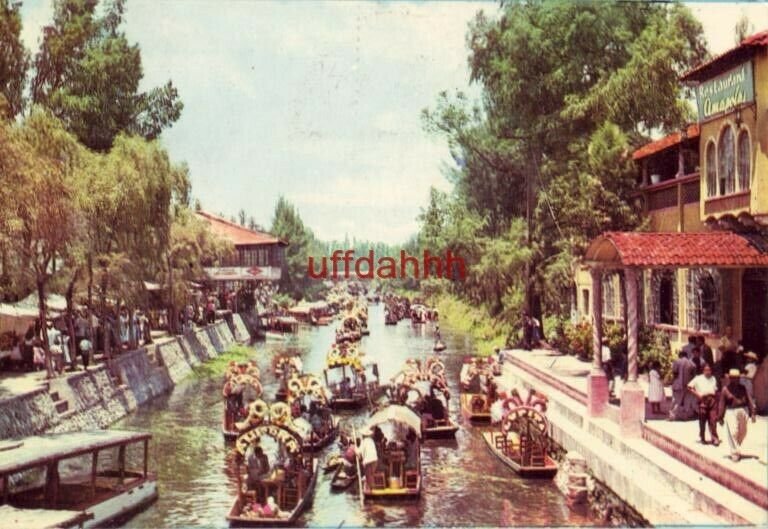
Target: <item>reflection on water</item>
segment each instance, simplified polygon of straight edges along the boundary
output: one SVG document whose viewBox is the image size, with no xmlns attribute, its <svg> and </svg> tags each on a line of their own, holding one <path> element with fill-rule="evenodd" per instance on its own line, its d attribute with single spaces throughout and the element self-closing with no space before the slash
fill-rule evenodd
<svg viewBox="0 0 768 529">
<path fill-rule="evenodd" d="M 569 510 L 562 495 L 551 481 L 521 480 L 489 452 L 480 434 L 480 428 L 469 425 L 460 416 L 458 408 L 458 376 L 462 357 L 473 352 L 468 336 L 442 328 L 443 339 L 449 348 L 441 355 L 445 362 L 452 397 L 450 405 L 452 417 L 462 426 L 453 441 L 426 441 L 422 453 L 424 479 L 422 497 L 408 502 L 366 503 L 364 509 L 360 508 L 356 485 L 341 493 L 330 492 L 330 473 L 319 476 L 313 505 L 298 522 L 304 526 L 326 527 L 391 525 L 492 526 L 501 524 L 502 501 L 507 498 L 512 504 L 512 520 L 515 525 L 589 525 L 592 520 Z M 224 405 L 220 379 L 197 379 L 193 377 L 178 386 L 168 395 L 155 400 L 117 424 L 114 428 L 143 429 L 153 432 L 150 467 L 157 472 L 160 497 L 156 503 L 124 525 L 131 528 L 160 527 L 227 527 L 226 517 L 235 495 L 235 479 L 229 469 L 231 453 L 224 445 L 220 429 Z M 406 358 L 430 356 L 433 343 L 431 325 L 412 326 L 407 319 L 394 326 L 384 326 L 382 306 L 370 306 L 371 335 L 363 338 L 362 349 L 379 363 L 382 381 L 387 380 L 399 371 Z M 299 335 L 286 342 L 260 343 L 255 346 L 254 355 L 262 371 L 266 398 L 272 398 L 278 387 L 269 367 L 274 353 L 290 350 L 302 353 L 305 371 L 322 374 L 326 352 L 331 343 L 335 326 L 303 328 Z M 343 426 L 360 425 L 365 421 L 365 412 L 341 414 Z M 320 460 L 336 448 L 331 446 L 320 456 Z"/>
</svg>

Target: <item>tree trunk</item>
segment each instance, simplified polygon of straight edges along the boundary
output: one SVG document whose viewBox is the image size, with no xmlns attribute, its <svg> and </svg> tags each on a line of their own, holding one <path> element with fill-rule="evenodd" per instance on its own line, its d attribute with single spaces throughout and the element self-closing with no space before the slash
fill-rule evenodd
<svg viewBox="0 0 768 529">
<path fill-rule="evenodd" d="M 167 260 L 168 272 L 168 326 L 170 335 L 175 335 L 178 328 L 177 316 L 175 308 L 174 300 L 173 277 L 173 269 L 171 256 L 169 255 Z"/>
<path fill-rule="evenodd" d="M 128 311 L 128 333 L 129 339 L 128 346 L 129 350 L 136 350 L 138 342 L 136 334 L 137 330 L 136 326 L 134 324 L 134 308 L 129 306 Z"/>
<path fill-rule="evenodd" d="M 77 347 L 73 317 L 73 293 L 75 284 L 79 275 L 79 271 L 76 271 L 68 285 L 66 293 L 67 317 L 67 326 L 69 338 L 70 363 L 73 370 L 77 369 Z"/>
<path fill-rule="evenodd" d="M 87 295 L 88 308 L 93 311 L 93 268 L 92 255 L 90 252 L 87 257 L 88 276 Z"/>
<path fill-rule="evenodd" d="M 39 315 L 43 337 L 42 343 L 45 354 L 45 363 L 47 378 L 54 378 L 54 372 L 52 366 L 52 359 L 47 334 L 47 324 L 46 326 L 47 317 L 45 293 L 45 282 L 38 278 L 37 282 L 37 288 L 39 307 Z"/>
</svg>

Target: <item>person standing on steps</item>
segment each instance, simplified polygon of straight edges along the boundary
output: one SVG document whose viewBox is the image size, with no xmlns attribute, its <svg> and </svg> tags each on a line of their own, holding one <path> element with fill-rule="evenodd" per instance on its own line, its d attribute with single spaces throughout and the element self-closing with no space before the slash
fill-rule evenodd
<svg viewBox="0 0 768 529">
<path fill-rule="evenodd" d="M 716 424 L 718 412 L 717 399 L 717 381 L 710 366 L 704 365 L 702 374 L 693 378 L 687 386 L 688 391 L 696 397 L 698 403 L 699 417 L 699 435 L 701 444 L 707 444 L 705 437 L 705 425 L 709 426 L 710 433 L 713 445 L 717 446 L 721 443 L 717 433 L 717 428 Z"/>
<path fill-rule="evenodd" d="M 721 390 L 718 409 L 719 424 L 725 426 L 726 436 L 729 446 L 731 459 L 736 462 L 741 459 L 741 446 L 747 434 L 748 428 L 747 413 L 753 424 L 756 420 L 756 408 L 753 400 L 744 385 L 740 382 L 741 372 L 737 369 L 731 369 L 728 374 L 729 383 Z"/>
</svg>

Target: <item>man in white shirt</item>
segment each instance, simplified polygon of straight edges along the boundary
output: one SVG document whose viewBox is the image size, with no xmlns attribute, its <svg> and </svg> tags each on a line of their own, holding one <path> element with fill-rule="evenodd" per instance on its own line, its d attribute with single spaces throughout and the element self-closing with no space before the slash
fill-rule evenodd
<svg viewBox="0 0 768 529">
<path fill-rule="evenodd" d="M 698 402 L 699 418 L 699 428 L 700 440 L 702 444 L 707 444 L 705 440 L 705 424 L 709 425 L 710 434 L 712 439 L 712 443 L 716 446 L 721 444 L 716 430 L 717 412 L 717 379 L 713 376 L 711 366 L 705 364 L 702 373 L 693 378 L 687 386 L 687 390 L 695 396 Z"/>
<path fill-rule="evenodd" d="M 373 489 L 373 476 L 378 460 L 378 455 L 375 443 L 372 437 L 372 432 L 368 429 L 362 432 L 363 437 L 360 447 L 359 453 L 363 464 L 366 481 L 366 485 L 369 489 Z"/>
</svg>

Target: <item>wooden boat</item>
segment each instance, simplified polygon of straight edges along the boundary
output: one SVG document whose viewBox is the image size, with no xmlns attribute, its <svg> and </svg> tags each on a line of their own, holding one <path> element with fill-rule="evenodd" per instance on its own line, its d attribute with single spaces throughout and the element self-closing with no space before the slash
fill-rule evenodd
<svg viewBox="0 0 768 529">
<path fill-rule="evenodd" d="M 462 393 L 460 396 L 460 401 L 462 413 L 468 420 L 475 422 L 490 422 L 491 419 L 490 406 L 486 395 L 479 393 Z"/>
<path fill-rule="evenodd" d="M 286 400 L 294 412 L 294 416 L 301 414 L 302 403 L 309 402 L 309 409 L 305 411 L 311 430 L 309 437 L 304 441 L 303 450 L 308 451 L 318 451 L 329 445 L 338 436 L 338 420 L 332 415 L 325 389 L 321 381 L 317 376 L 310 374 L 304 374 L 298 375 L 294 374 L 287 382 L 286 386 L 287 392 Z"/>
<path fill-rule="evenodd" d="M 462 414 L 471 421 L 484 422 L 490 421 L 491 417 L 490 409 L 492 405 L 498 398 L 494 376 L 493 366 L 494 360 L 491 358 L 469 357 L 464 360 L 460 374 L 460 402 Z"/>
<path fill-rule="evenodd" d="M 447 438 L 453 438 L 460 427 L 450 418 L 448 403 L 450 399 L 450 394 L 445 377 L 445 366 L 439 358 L 432 356 L 423 361 L 413 359 L 406 362 L 404 368 L 392 380 L 393 384 L 397 389 L 393 392 L 392 400 L 402 405 L 407 405 L 420 416 L 422 437 L 426 439 Z"/>
<path fill-rule="evenodd" d="M 488 447 L 493 454 L 522 477 L 531 478 L 553 478 L 558 470 L 558 464 L 547 454 L 549 441 L 548 432 L 548 422 L 544 416 L 538 409 L 528 406 L 519 406 L 506 413 L 500 424 L 498 430 L 483 432 L 483 437 Z"/>
<path fill-rule="evenodd" d="M 387 439 L 388 444 L 379 451 L 379 462 L 375 470 L 372 474 L 372 482 L 368 483 L 367 477 L 363 483 L 363 494 L 366 499 L 376 500 L 389 499 L 404 499 L 418 497 L 421 493 L 422 484 L 421 465 L 421 420 L 413 410 L 405 406 L 395 405 L 388 405 L 377 410 L 371 417 L 366 426 L 367 432 L 372 432 L 376 427 L 388 422 L 398 423 L 402 428 L 395 428 L 395 431 L 408 431 L 407 437 L 402 439 Z M 408 443 L 416 443 L 412 447 L 415 451 L 415 460 L 409 464 L 408 451 Z M 362 443 L 368 443 L 372 442 L 364 437 Z"/>
<path fill-rule="evenodd" d="M 21 527 L 45 527 L 44 522 L 56 527 L 77 527 L 92 528 L 125 520 L 157 499 L 156 476 L 148 471 L 148 446 L 152 434 L 144 432 L 109 430 L 44 435 L 20 439 L 21 445 L 0 452 L 0 481 L 6 487 L 2 496 L 0 512 L 13 516 L 0 522 L 3 527 L 14 527 L 13 519 Z M 35 523 L 24 524 L 24 520 L 34 520 Z"/>
<path fill-rule="evenodd" d="M 341 464 L 336 467 L 331 480 L 331 490 L 336 491 L 343 491 L 350 487 L 357 479 L 357 474 L 346 474 L 345 465 Z"/>
<path fill-rule="evenodd" d="M 298 518 L 312 503 L 317 482 L 318 464 L 311 453 L 305 453 L 302 449 L 302 437 L 281 420 L 265 419 L 262 423 L 246 431 L 238 437 L 235 448 L 234 468 L 237 478 L 237 496 L 227 517 L 231 527 L 267 527 L 294 526 Z M 257 479 L 252 488 L 243 478 L 243 466 L 248 456 L 248 451 L 260 445 L 261 436 L 268 436 L 275 440 L 287 454 L 288 462 L 285 469 L 273 468 L 265 477 Z M 274 500 L 278 508 L 277 512 L 264 513 L 262 509 L 270 497 Z"/>
<path fill-rule="evenodd" d="M 438 352 L 444 351 L 447 347 L 445 343 L 441 340 L 438 339 L 435 343 L 433 347 L 433 351 Z"/>
<path fill-rule="evenodd" d="M 366 406 L 378 399 L 383 393 L 384 389 L 379 382 L 378 366 L 375 362 L 369 361 L 364 362 L 359 351 L 354 346 L 343 344 L 334 344 L 326 358 L 326 367 L 324 374 L 326 385 L 331 395 L 329 400 L 331 408 L 335 410 L 344 409 L 358 409 Z"/>
<path fill-rule="evenodd" d="M 262 395 L 262 387 L 259 380 L 260 371 L 254 362 L 236 364 L 231 361 L 225 376 L 225 381 L 222 394 L 225 400 L 225 406 L 222 427 L 222 433 L 225 441 L 233 441 L 239 436 L 235 424 L 246 416 L 248 406 Z"/>
</svg>

